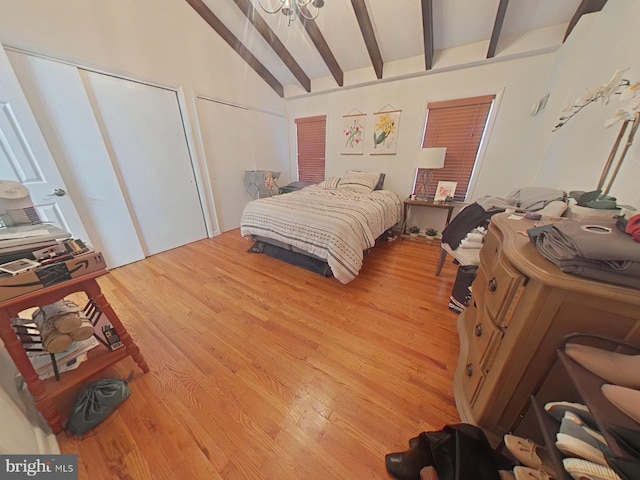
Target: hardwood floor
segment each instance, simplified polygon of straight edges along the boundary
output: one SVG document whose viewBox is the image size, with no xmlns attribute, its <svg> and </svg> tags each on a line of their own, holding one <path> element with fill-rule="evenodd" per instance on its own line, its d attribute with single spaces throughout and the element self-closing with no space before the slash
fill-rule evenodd
<svg viewBox="0 0 640 480">
<path fill-rule="evenodd" d="M 379 244 L 367 255 L 361 275 L 348 286 L 262 255 L 245 252 L 251 244 L 236 230 L 115 269 L 99 283 L 147 359 L 151 371 L 143 375 L 128 358 L 102 376 L 125 378 L 133 368 L 132 395 L 111 417 L 82 440 L 58 435 L 62 453 L 79 453 L 80 479 L 387 479 L 383 455 L 408 449 L 408 440 L 419 433 L 459 421 L 452 394 L 452 379 L 458 356 L 457 316 L 446 308 L 457 270 L 448 261 L 440 277 L 434 276 L 441 248 L 408 240 Z"/>
</svg>

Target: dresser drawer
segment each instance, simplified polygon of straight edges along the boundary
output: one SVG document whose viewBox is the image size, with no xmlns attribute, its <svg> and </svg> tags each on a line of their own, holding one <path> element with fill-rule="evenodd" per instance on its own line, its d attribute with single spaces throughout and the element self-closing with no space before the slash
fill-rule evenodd
<svg viewBox="0 0 640 480">
<path fill-rule="evenodd" d="M 475 309 L 467 309 L 464 313 L 464 327 L 467 333 L 469 339 L 468 343 L 467 356 L 465 361 L 461 366 L 463 370 L 462 381 L 463 390 L 469 402 L 473 404 L 482 382 L 484 375 L 481 366 L 481 359 L 483 352 L 477 349 L 481 346 L 475 339 L 474 331 L 477 320 L 475 313 L 477 313 Z"/>
<path fill-rule="evenodd" d="M 482 303 L 473 300 L 464 314 L 468 317 L 468 327 L 469 343 L 474 344 L 473 349 L 477 353 L 483 373 L 488 373 L 497 349 L 498 344 L 502 338 L 503 334 L 502 330 L 496 325 L 489 315 Z"/>
<path fill-rule="evenodd" d="M 494 273 L 498 257 L 499 257 L 501 248 L 501 234 L 489 226 L 489 229 L 484 239 L 483 246 L 480 252 L 480 258 L 481 264 L 485 269 L 487 275 L 491 275 Z"/>
<path fill-rule="evenodd" d="M 497 260 L 495 269 L 490 277 L 486 280 L 485 291 L 485 301 L 487 309 L 497 325 L 502 325 L 507 313 L 511 306 L 511 302 L 519 288 L 525 282 L 525 277 L 511 266 L 504 258 L 504 256 L 500 256 Z"/>
<path fill-rule="evenodd" d="M 475 401 L 484 377 L 483 373 L 479 364 L 479 360 L 470 351 L 467 360 L 464 365 L 464 374 L 462 382 L 463 392 L 472 406 Z"/>
</svg>

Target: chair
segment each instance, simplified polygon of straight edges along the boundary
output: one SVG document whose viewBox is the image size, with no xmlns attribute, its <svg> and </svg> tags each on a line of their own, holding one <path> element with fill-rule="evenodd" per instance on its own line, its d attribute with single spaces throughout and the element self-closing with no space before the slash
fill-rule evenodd
<svg viewBox="0 0 640 480">
<path fill-rule="evenodd" d="M 480 249 L 472 249 L 459 247 L 454 250 L 446 243 L 442 242 L 441 245 L 442 250 L 435 276 L 439 276 L 443 267 L 447 254 L 451 255 L 460 266 L 472 266 L 479 265 L 479 255 Z"/>
</svg>

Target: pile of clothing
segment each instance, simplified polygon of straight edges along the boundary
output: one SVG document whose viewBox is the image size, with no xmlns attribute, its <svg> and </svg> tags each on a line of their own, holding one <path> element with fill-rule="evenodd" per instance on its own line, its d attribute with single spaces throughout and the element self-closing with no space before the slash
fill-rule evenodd
<svg viewBox="0 0 640 480">
<path fill-rule="evenodd" d="M 605 282 L 640 288 L 640 243 L 636 242 L 632 234 L 626 232 L 628 224 L 635 225 L 640 221 L 640 215 L 626 221 L 611 219 L 566 220 L 553 225 L 535 237 L 535 244 L 539 252 L 564 272 Z"/>
</svg>

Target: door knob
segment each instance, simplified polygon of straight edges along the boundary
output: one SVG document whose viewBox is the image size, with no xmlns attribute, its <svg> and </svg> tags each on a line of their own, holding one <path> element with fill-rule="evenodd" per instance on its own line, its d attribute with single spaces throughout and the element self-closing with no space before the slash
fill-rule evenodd
<svg viewBox="0 0 640 480">
<path fill-rule="evenodd" d="M 63 189 L 58 188 L 54 189 L 53 193 L 48 195 L 49 196 L 57 196 L 61 197 L 66 195 L 66 191 Z"/>
</svg>

